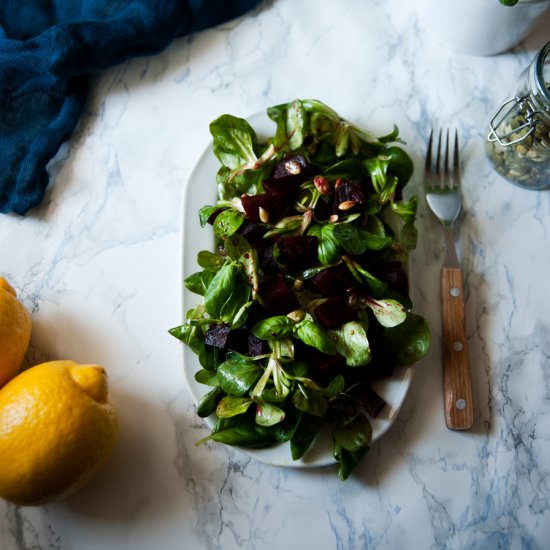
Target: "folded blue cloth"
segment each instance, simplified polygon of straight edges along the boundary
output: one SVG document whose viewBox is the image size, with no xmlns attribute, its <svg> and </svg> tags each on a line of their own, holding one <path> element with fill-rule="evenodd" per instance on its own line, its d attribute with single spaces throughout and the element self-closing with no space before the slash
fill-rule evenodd
<svg viewBox="0 0 550 550">
<path fill-rule="evenodd" d="M 87 89 L 87 75 L 117 64 L 131 57 L 156 53 L 166 47 L 175 37 L 199 31 L 237 17 L 255 6 L 259 0 L 0 0 L 0 212 L 14 212 L 22 215 L 42 201 L 48 181 L 46 165 L 72 133 L 84 106 Z"/>
</svg>

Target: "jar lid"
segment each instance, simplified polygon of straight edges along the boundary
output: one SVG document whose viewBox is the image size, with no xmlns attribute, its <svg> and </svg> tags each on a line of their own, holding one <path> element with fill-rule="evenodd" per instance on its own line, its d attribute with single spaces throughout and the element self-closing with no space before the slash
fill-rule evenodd
<svg viewBox="0 0 550 550">
<path fill-rule="evenodd" d="M 534 132 L 537 121 L 537 116 L 541 112 L 532 107 L 528 94 L 520 97 L 516 96 L 504 102 L 490 122 L 490 131 L 487 139 L 491 142 L 497 141 L 502 146 L 506 147 L 522 141 Z M 525 121 L 523 124 L 517 126 L 511 130 L 503 133 L 499 133 L 499 129 L 503 123 L 514 111 L 521 115 Z"/>
<path fill-rule="evenodd" d="M 526 92 L 522 95 L 513 97 L 503 102 L 500 108 L 490 122 L 490 131 L 487 139 L 491 142 L 498 142 L 501 146 L 506 147 L 522 141 L 533 133 L 538 122 L 547 118 L 550 112 L 550 41 L 537 54 L 530 67 L 529 74 L 531 90 Z M 523 121 L 512 128 L 504 122 L 512 115 L 519 115 L 517 119 Z"/>
</svg>

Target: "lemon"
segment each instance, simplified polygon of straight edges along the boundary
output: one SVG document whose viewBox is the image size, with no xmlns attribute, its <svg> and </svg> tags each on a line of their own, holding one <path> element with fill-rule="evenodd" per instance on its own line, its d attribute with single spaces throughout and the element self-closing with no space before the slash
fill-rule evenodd
<svg viewBox="0 0 550 550">
<path fill-rule="evenodd" d="M 31 329 L 31 319 L 26 309 L 17 298 L 16 292 L 12 287 L 4 278 L 0 277 L 0 388 L 16 375 L 20 368 L 29 344 Z"/>
<path fill-rule="evenodd" d="M 89 482 L 107 461 L 115 445 L 118 433 L 118 422 L 115 408 L 110 400 L 105 369 L 97 365 L 81 365 L 71 361 L 51 361 L 33 367 L 21 373 L 0 389 L 0 497 L 19 505 L 38 505 L 67 496 Z"/>
</svg>

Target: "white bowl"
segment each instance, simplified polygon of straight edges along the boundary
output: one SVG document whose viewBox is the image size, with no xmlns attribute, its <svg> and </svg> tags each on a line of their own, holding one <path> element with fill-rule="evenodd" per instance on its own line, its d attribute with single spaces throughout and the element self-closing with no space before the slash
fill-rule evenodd
<svg viewBox="0 0 550 550">
<path fill-rule="evenodd" d="M 504 6 L 497 0 L 414 0 L 420 24 L 440 43 L 457 52 L 474 55 L 491 55 L 503 52 L 515 46 L 527 35 L 538 19 L 550 6 L 550 0 L 521 0 L 514 6 Z"/>
</svg>

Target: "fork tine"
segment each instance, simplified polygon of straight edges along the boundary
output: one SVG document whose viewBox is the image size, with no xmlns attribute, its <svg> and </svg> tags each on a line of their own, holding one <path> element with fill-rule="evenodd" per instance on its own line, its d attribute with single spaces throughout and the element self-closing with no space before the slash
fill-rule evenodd
<svg viewBox="0 0 550 550">
<path fill-rule="evenodd" d="M 442 131 L 440 128 L 439 132 L 436 161 L 436 178 L 438 183 L 440 187 L 444 187 L 444 181 L 441 170 L 441 151 L 442 135 Z"/>
<path fill-rule="evenodd" d="M 439 127 L 437 151 L 432 150 L 434 129 L 430 135 L 429 146 L 426 155 L 425 195 L 428 206 L 443 225 L 448 228 L 452 227 L 461 210 L 461 203 L 459 175 L 459 155 L 458 132 L 455 128 L 454 149 L 452 145 L 451 129 Z M 432 159 L 435 154 L 436 158 Z"/>
<path fill-rule="evenodd" d="M 459 152 L 458 135 L 458 131 L 456 128 L 455 131 L 454 156 L 453 161 L 453 177 L 456 186 L 460 186 L 460 180 L 459 157 Z"/>
<path fill-rule="evenodd" d="M 430 132 L 427 148 L 426 158 L 425 165 L 425 180 L 428 185 L 432 185 L 432 151 L 433 131 L 433 127 Z"/>
<path fill-rule="evenodd" d="M 427 146 L 425 165 L 425 185 L 428 187 L 439 187 L 442 191 L 446 188 L 455 189 L 460 186 L 460 161 L 458 135 L 458 131 L 455 127 L 454 138 L 454 145 L 451 141 L 450 129 L 447 128 L 444 135 L 442 127 L 439 129 L 437 140 L 437 147 L 434 152 L 434 130 L 431 128 Z"/>
<path fill-rule="evenodd" d="M 445 169 L 448 173 L 449 167 L 449 151 L 450 137 L 449 130 L 447 127 L 446 135 L 446 139 L 445 158 Z"/>
<path fill-rule="evenodd" d="M 449 149 L 450 141 L 449 130 L 447 127 L 446 136 L 446 142 L 444 160 L 444 175 L 445 183 L 449 185 L 449 187 L 453 188 L 453 179 L 451 176 L 449 166 Z"/>
</svg>

